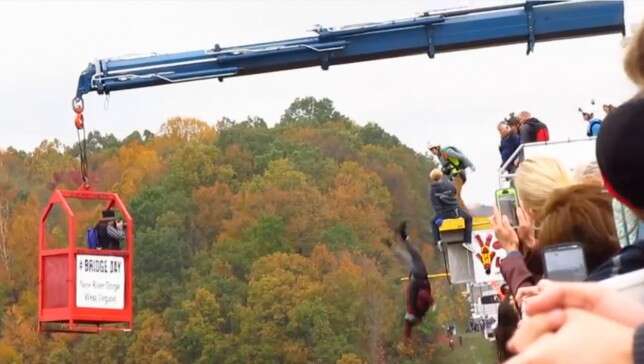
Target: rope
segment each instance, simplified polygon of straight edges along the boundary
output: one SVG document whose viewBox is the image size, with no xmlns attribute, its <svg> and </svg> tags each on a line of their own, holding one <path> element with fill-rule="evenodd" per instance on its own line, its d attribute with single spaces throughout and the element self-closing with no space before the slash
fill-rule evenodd
<svg viewBox="0 0 644 364">
<path fill-rule="evenodd" d="M 87 142 L 85 129 L 84 126 L 84 118 L 81 110 L 76 110 L 76 116 L 74 123 L 77 131 L 78 143 L 79 147 L 80 167 L 81 176 L 84 188 L 85 187 L 89 186 L 88 167 Z"/>
</svg>

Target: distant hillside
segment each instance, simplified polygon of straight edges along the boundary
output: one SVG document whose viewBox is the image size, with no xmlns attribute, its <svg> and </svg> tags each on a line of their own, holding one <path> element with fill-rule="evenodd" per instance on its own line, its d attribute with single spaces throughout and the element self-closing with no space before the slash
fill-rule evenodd
<svg viewBox="0 0 644 364">
<path fill-rule="evenodd" d="M 407 219 L 414 241 L 428 241 L 431 210 L 426 198 L 427 172 L 433 164 L 373 123 L 361 126 L 336 110 L 329 99 L 296 98 L 273 128 L 258 116 L 239 121 L 224 119 L 212 124 L 191 118 L 176 117 L 166 121 L 157 133 L 136 131 L 123 140 L 95 131 L 88 135 L 90 179 L 94 189 L 118 191 L 136 221 L 135 288 L 135 328 L 133 332 L 77 336 L 40 336 L 35 333 L 37 305 L 37 228 L 39 215 L 53 188 L 75 188 L 80 184 L 77 147 L 46 140 L 33 151 L 0 150 L 0 227 L 0 248 L 7 253 L 0 256 L 0 362 L 111 363 L 366 363 L 426 363 L 435 358 L 442 323 L 465 320 L 468 311 L 459 292 L 442 281 L 431 282 L 439 309 L 419 325 L 412 350 L 400 350 L 404 310 L 404 288 L 399 278 L 408 273 L 382 240 L 393 238 L 392 227 Z M 442 262 L 429 243 L 420 245 L 431 272 L 443 271 Z M 47 233 L 50 241 L 65 242 L 64 220 L 55 218 Z M 78 213 L 79 227 L 94 224 L 99 208 L 98 204 Z"/>
</svg>

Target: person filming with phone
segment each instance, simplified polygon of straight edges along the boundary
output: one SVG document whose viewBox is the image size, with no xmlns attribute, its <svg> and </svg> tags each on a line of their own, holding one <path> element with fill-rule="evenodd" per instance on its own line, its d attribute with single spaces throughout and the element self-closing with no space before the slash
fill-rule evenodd
<svg viewBox="0 0 644 364">
<path fill-rule="evenodd" d="M 102 211 L 102 216 L 95 226 L 98 236 L 98 249 L 107 249 L 116 250 L 120 249 L 120 242 L 125 239 L 125 230 L 126 226 L 122 219 L 116 219 L 114 211 L 109 209 Z"/>
<path fill-rule="evenodd" d="M 522 363 L 644 363 L 644 306 L 598 283 L 563 283 L 543 281 L 536 287 L 537 295 L 530 298 L 526 306 L 531 318 L 523 322 L 507 347 L 518 355 L 509 363 L 515 364 Z M 606 190 L 615 198 L 630 208 L 639 219 L 644 219 L 644 196 L 642 184 L 644 167 L 644 152 L 642 120 L 644 116 L 644 100 L 641 93 L 607 114 L 596 142 L 596 156 Z M 615 257 L 603 263 L 597 270 L 605 272 L 600 279 L 644 268 L 644 239 L 640 236 L 638 241 L 621 249 Z M 640 27 L 630 43 L 624 63 L 626 73 L 642 92 L 644 88 L 644 27 Z M 629 151 L 630 158 L 624 158 L 624 150 Z"/>
<path fill-rule="evenodd" d="M 611 197 L 600 186 L 585 184 L 578 184 L 558 189 L 553 192 L 544 207 L 538 238 L 532 252 L 540 256 L 542 264 L 540 271 L 530 270 L 523 260 L 511 257 L 521 257 L 518 235 L 508 216 L 497 209 L 492 219 L 497 238 L 503 247 L 508 253 L 508 257 L 501 261 L 501 271 L 515 296 L 521 287 L 535 285 L 542 276 L 553 279 L 568 280 L 584 280 L 619 251 L 619 246 L 612 218 Z M 527 216 L 520 206 L 517 210 L 518 225 L 525 224 Z M 521 304 L 521 298 L 517 297 L 518 303 Z"/>
<path fill-rule="evenodd" d="M 496 196 L 498 206 L 503 206 L 503 210 L 497 213 L 491 219 L 496 228 L 503 226 L 501 216 L 506 215 L 509 220 L 510 229 L 496 229 L 496 236 L 500 243 L 505 244 L 517 239 L 516 247 L 512 244 L 505 247 L 508 253 L 505 259 L 500 261 L 501 272 L 511 289 L 511 294 L 516 294 L 518 288 L 524 286 L 531 286 L 535 284 L 537 279 L 542 276 L 542 260 L 536 248 L 537 244 L 536 227 L 540 225 L 546 203 L 554 190 L 575 184 L 572 177 L 565 167 L 556 159 L 548 157 L 532 157 L 523 161 L 518 168 L 514 180 L 515 189 L 498 190 Z"/>
</svg>

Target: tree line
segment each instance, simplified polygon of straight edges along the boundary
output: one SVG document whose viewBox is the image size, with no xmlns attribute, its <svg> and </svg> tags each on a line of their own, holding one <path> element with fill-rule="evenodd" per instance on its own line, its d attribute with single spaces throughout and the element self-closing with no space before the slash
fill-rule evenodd
<svg viewBox="0 0 644 364">
<path fill-rule="evenodd" d="M 0 362 L 35 363 L 341 363 L 428 362 L 434 354 L 433 339 L 446 321 L 466 318 L 466 308 L 461 295 L 441 281 L 433 285 L 440 309 L 424 320 L 415 353 L 400 353 L 396 346 L 401 338 L 404 286 L 398 279 L 407 273 L 382 241 L 392 237 L 392 228 L 403 219 L 410 221 L 412 235 L 428 242 L 431 207 L 427 199 L 427 174 L 433 165 L 429 158 L 415 152 L 374 123 L 361 126 L 335 109 L 330 99 L 297 98 L 272 128 L 259 116 L 236 121 L 224 118 L 213 125 L 193 118 L 177 117 L 165 121 L 158 132 L 135 132 L 123 139 L 96 131 L 88 133 L 90 182 L 94 189 L 118 192 L 136 221 L 135 284 L 135 330 L 131 333 L 104 333 L 97 335 L 37 334 L 37 229 L 40 213 L 53 189 L 79 187 L 78 145 L 66 146 L 55 139 L 44 141 L 31 152 L 9 148 L 0 152 Z M 426 243 L 422 251 L 430 270 L 442 271 L 442 258 Z M 64 241 L 65 230 L 58 226 L 48 226 L 49 241 Z M 88 222 L 98 217 L 96 207 L 80 214 L 78 219 Z"/>
</svg>

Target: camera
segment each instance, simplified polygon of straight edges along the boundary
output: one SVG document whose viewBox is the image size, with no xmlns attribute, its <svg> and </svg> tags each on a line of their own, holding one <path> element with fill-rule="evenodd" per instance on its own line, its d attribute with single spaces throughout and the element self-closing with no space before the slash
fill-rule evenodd
<svg viewBox="0 0 644 364">
<path fill-rule="evenodd" d="M 543 253 L 543 262 L 545 278 L 557 281 L 584 281 L 587 277 L 587 270 L 583 248 L 580 243 L 573 242 L 555 245 L 544 248 Z"/>
</svg>

